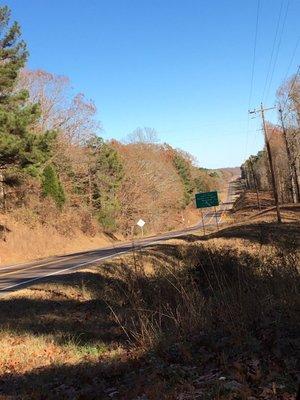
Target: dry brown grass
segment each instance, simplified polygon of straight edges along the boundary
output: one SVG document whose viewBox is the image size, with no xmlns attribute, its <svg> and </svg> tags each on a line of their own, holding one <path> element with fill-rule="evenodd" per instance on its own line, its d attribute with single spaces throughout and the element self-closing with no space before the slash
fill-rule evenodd
<svg viewBox="0 0 300 400">
<path fill-rule="evenodd" d="M 150 400 L 195 398 L 206 399 L 232 399 L 233 393 L 240 398 L 259 397 L 263 390 L 275 390 L 278 395 L 264 398 L 292 398 L 295 388 L 296 335 L 298 324 L 297 314 L 299 278 L 296 268 L 298 262 L 297 245 L 290 234 L 285 242 L 276 240 L 281 236 L 268 236 L 268 240 L 261 244 L 259 231 L 255 225 L 249 239 L 238 237 L 235 230 L 229 238 L 216 238 L 200 241 L 196 234 L 156 245 L 102 265 L 45 281 L 1 299 L 0 369 L 2 373 L 0 381 L 0 393 L 15 396 L 18 391 L 21 399 L 70 399 L 136 399 L 143 395 Z M 227 383 L 237 387 L 226 390 Z M 285 391 L 290 397 L 280 397 Z"/>
<path fill-rule="evenodd" d="M 277 308 L 276 301 L 287 307 L 286 313 L 294 303 L 296 292 L 292 295 L 298 284 L 297 280 L 298 276 L 297 269 L 299 257 L 295 248 L 295 242 L 290 242 L 290 248 L 283 247 L 263 246 L 248 242 L 245 252 L 245 240 L 234 240 L 215 239 L 202 244 L 174 246 L 170 244 L 166 249 L 163 244 L 159 255 L 159 246 L 146 252 L 147 257 L 153 258 L 154 279 L 145 278 L 143 257 L 139 262 L 134 261 L 138 266 L 138 271 L 132 274 L 132 267 L 128 270 L 123 266 L 124 279 L 128 284 L 128 297 L 131 302 L 131 310 L 136 308 L 138 320 L 141 318 L 141 344 L 149 338 L 149 344 L 153 345 L 152 331 L 160 337 L 165 331 L 181 338 L 184 333 L 190 335 L 193 331 L 206 328 L 212 323 L 221 327 L 221 322 L 225 323 L 224 329 L 232 329 L 239 335 L 251 325 L 255 314 L 255 318 L 261 313 L 266 313 L 264 298 L 273 298 L 274 303 L 272 307 Z M 145 323 L 144 318 L 150 316 L 148 324 L 151 320 L 149 335 L 145 332 Z M 212 297 L 216 296 L 218 301 L 208 305 L 207 300 L 207 291 Z M 273 291 L 274 287 L 278 290 L 278 295 L 274 297 Z M 253 301 L 257 303 L 253 310 Z M 148 310 L 144 315 L 143 309 Z M 172 254 L 166 255 L 166 251 Z M 209 312 L 213 314 L 208 317 Z"/>
<path fill-rule="evenodd" d="M 276 210 L 274 204 L 274 200 L 271 192 L 259 192 L 260 203 L 261 205 L 261 210 L 258 209 L 257 196 L 255 191 L 249 190 L 242 192 L 236 201 L 231 212 L 228 214 L 231 219 L 231 222 L 254 221 L 266 221 L 264 222 L 276 221 Z M 300 221 L 300 204 L 284 204 L 280 206 L 283 222 L 291 222 Z"/>
<path fill-rule="evenodd" d="M 23 214 L 21 220 L 6 216 L 0 215 L 0 224 L 5 225 L 8 230 L 6 233 L 6 241 L 0 239 L 0 265 L 4 264 L 29 261 L 45 257 L 64 254 L 107 246 L 112 244 L 112 240 L 107 235 L 99 233 L 94 236 L 85 234 L 78 228 L 70 227 L 67 235 L 66 232 L 59 232 L 56 227 L 49 225 L 43 225 L 35 221 L 33 216 L 27 216 L 27 222 Z M 63 224 L 65 231 L 68 230 L 69 225 Z"/>
</svg>

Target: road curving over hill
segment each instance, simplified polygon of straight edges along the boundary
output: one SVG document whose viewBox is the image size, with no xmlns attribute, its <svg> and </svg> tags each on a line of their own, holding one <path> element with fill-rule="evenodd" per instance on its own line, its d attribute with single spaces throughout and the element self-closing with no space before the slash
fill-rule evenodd
<svg viewBox="0 0 300 400">
<path fill-rule="evenodd" d="M 0 268 L 0 295 L 1 297 L 16 290 L 29 286 L 35 282 L 50 277 L 61 274 L 70 273 L 75 270 L 91 265 L 94 265 L 103 261 L 129 252 L 137 248 L 143 248 L 165 240 L 180 237 L 202 228 L 202 219 L 199 223 L 192 227 L 186 228 L 182 230 L 172 231 L 153 236 L 135 240 L 133 242 L 121 243 L 108 247 L 65 255 L 57 256 L 27 263 L 12 265 L 7 265 Z M 236 183 L 233 179 L 229 184 L 227 198 L 219 207 L 216 214 L 213 209 L 206 209 L 203 213 L 204 223 L 206 227 L 212 227 L 221 224 L 224 213 L 232 207 L 236 194 Z"/>
</svg>

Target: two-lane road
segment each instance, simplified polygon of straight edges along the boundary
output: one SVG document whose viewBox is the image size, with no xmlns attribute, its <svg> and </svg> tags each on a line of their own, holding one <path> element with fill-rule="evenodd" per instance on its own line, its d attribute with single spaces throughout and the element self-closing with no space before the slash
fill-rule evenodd
<svg viewBox="0 0 300 400">
<path fill-rule="evenodd" d="M 202 227 L 202 221 L 196 225 L 182 230 L 169 232 L 152 237 L 148 237 L 130 242 L 117 244 L 113 246 L 73 254 L 58 256 L 23 264 L 11 265 L 0 267 L 0 296 L 29 285 L 41 279 L 57 275 L 71 272 L 76 269 L 95 264 L 99 262 L 131 251 L 136 247 L 143 248 L 171 238 L 180 237 L 197 230 Z M 216 224 L 216 221 L 221 222 L 224 212 L 232 207 L 235 194 L 235 182 L 229 182 L 227 201 L 221 204 L 217 213 L 217 218 L 216 220 L 214 210 L 209 210 L 204 213 L 204 222 L 206 226 L 212 226 Z"/>
</svg>

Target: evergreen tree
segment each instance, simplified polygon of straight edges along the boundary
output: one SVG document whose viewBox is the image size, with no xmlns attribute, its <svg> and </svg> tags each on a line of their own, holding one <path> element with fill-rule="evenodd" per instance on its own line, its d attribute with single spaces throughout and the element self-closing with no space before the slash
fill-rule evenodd
<svg viewBox="0 0 300 400">
<path fill-rule="evenodd" d="M 55 170 L 53 166 L 49 165 L 47 165 L 44 170 L 43 173 L 42 183 L 43 191 L 43 195 L 46 196 L 50 196 L 60 208 L 64 205 L 66 199 L 65 198 L 65 194 L 63 188 Z"/>
<path fill-rule="evenodd" d="M 114 230 L 116 227 L 116 216 L 120 206 L 117 195 L 117 191 L 121 183 L 123 176 L 123 166 L 117 151 L 113 148 L 101 138 L 95 137 L 88 142 L 87 146 L 90 157 L 90 173 L 92 185 L 92 191 L 91 195 L 94 208 L 103 227 L 110 230 Z"/>
<path fill-rule="evenodd" d="M 182 181 L 184 188 L 184 202 L 183 206 L 184 206 L 188 205 L 191 201 L 193 196 L 194 188 L 193 180 L 191 174 L 190 166 L 189 164 L 180 154 L 176 153 L 173 159 L 173 163 Z"/>
<path fill-rule="evenodd" d="M 10 14 L 8 7 L 0 7 L 0 169 L 5 169 L 9 167 L 16 166 L 26 170 L 32 174 L 37 174 L 38 167 L 43 164 L 48 157 L 51 149 L 51 144 L 55 137 L 55 133 L 49 132 L 43 135 L 38 135 L 31 131 L 30 127 L 39 116 L 39 108 L 37 104 L 30 104 L 28 101 L 28 91 L 15 92 L 15 86 L 19 71 L 24 66 L 28 56 L 26 45 L 21 38 L 20 28 L 18 23 L 9 24 Z"/>
</svg>

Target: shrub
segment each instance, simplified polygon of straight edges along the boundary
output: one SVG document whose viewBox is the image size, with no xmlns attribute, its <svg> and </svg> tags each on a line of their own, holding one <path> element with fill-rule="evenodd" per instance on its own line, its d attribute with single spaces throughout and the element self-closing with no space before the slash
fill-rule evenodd
<svg viewBox="0 0 300 400">
<path fill-rule="evenodd" d="M 58 207 L 61 208 L 64 204 L 66 200 L 64 191 L 61 183 L 53 166 L 49 165 L 47 165 L 44 170 L 43 172 L 42 183 L 43 195 L 51 197 L 55 202 Z"/>
</svg>

